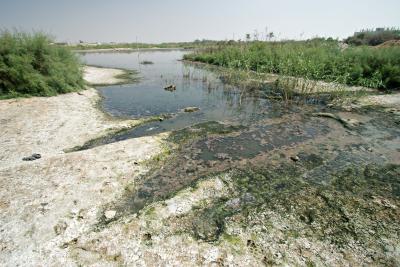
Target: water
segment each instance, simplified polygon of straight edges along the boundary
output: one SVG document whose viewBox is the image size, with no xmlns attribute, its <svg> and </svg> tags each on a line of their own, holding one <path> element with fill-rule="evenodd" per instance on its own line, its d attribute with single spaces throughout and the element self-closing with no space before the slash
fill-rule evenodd
<svg viewBox="0 0 400 267">
<path fill-rule="evenodd" d="M 166 131 L 173 131 L 168 140 L 182 145 L 167 162 L 154 163 L 154 167 L 137 182 L 133 191 L 127 191 L 118 202 L 112 204 L 112 208 L 117 211 L 118 216 L 140 212 L 149 203 L 169 198 L 177 192 L 194 184 L 201 179 L 221 173 L 232 173 L 232 182 L 236 183 L 237 195 L 250 196 L 256 200 L 253 204 L 243 204 L 253 208 L 260 203 L 267 203 L 271 199 L 288 196 L 280 192 L 299 191 L 306 185 L 316 191 L 324 190 L 338 178 L 337 171 L 344 172 L 350 168 L 355 169 L 369 163 L 382 164 L 386 162 L 385 156 L 398 160 L 398 120 L 380 112 L 364 114 L 360 112 L 357 116 L 368 118 L 368 122 L 354 130 L 345 129 L 341 124 L 328 118 L 317 118 L 309 115 L 321 110 L 334 112 L 316 102 L 309 105 L 286 105 L 281 102 L 270 102 L 256 94 L 245 94 L 239 89 L 223 83 L 215 72 L 179 61 L 186 51 L 173 50 L 132 53 L 99 53 L 82 55 L 83 59 L 89 64 L 138 70 L 141 77 L 140 83 L 121 86 L 111 86 L 98 88 L 104 97 L 103 108 L 112 115 L 133 118 L 160 116 L 164 114 L 171 115 L 169 119 L 149 123 L 118 134 L 84 144 L 83 149 L 136 137 L 155 134 Z M 200 112 L 186 113 L 181 110 L 190 106 L 200 107 Z M 170 84 L 176 85 L 176 91 L 172 92 L 165 91 L 164 87 Z M 202 215 L 199 210 L 200 217 L 208 222 L 215 220 Z M 143 60 L 155 62 L 151 65 L 140 65 Z M 185 137 L 198 136 L 184 143 Z M 222 207 L 226 207 L 225 202 L 221 202 Z M 372 147 L 368 150 L 363 147 Z"/>
<path fill-rule="evenodd" d="M 181 129 L 194 124 L 210 121 L 228 122 L 234 124 L 247 124 L 259 119 L 260 114 L 274 114 L 273 107 L 266 100 L 250 94 L 243 94 L 239 89 L 223 83 L 219 78 L 217 73 L 205 69 L 198 66 L 181 61 L 184 54 L 189 52 L 184 50 L 163 50 L 161 51 L 153 51 L 106 53 L 94 53 L 82 54 L 82 58 L 87 64 L 104 67 L 132 69 L 139 71 L 140 81 L 134 84 L 100 87 L 99 90 L 104 98 L 102 105 L 103 109 L 110 114 L 117 117 L 140 118 L 169 115 L 169 119 L 148 123 L 144 125 L 105 139 L 100 142 L 95 142 L 95 146 L 119 141 L 130 138 L 157 134 L 163 132 Z M 200 111 L 189 113 L 182 111 L 187 107 L 198 107 Z M 166 85 L 176 85 L 176 90 L 172 92 L 163 89 Z M 144 61 L 150 61 L 154 64 L 139 64 Z M 85 149 L 93 147 L 93 145 L 88 145 Z"/>
</svg>

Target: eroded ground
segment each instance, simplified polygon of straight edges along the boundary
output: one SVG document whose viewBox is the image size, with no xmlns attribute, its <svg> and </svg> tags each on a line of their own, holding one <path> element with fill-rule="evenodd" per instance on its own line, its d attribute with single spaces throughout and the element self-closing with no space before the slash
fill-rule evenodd
<svg viewBox="0 0 400 267">
<path fill-rule="evenodd" d="M 96 109 L 97 94 L 93 89 L 80 93 L 55 97 L 0 101 L 2 129 L 0 140 L 2 149 L 0 171 L 1 182 L 0 199 L 1 218 L 0 241 L 1 264 L 8 266 L 22 265 L 121 266 L 256 266 L 264 265 L 339 266 L 379 265 L 396 266 L 400 264 L 399 224 L 400 186 L 400 103 L 384 97 L 385 105 L 367 97 L 344 105 L 288 105 L 278 102 L 279 110 L 275 116 L 261 116 L 251 124 L 242 125 L 211 121 L 166 134 L 129 139 L 71 153 L 64 151 L 138 122 L 111 120 Z M 42 159 L 25 163 L 21 158 L 33 153 L 42 153 Z M 333 114 L 330 118 L 316 114 Z"/>
</svg>

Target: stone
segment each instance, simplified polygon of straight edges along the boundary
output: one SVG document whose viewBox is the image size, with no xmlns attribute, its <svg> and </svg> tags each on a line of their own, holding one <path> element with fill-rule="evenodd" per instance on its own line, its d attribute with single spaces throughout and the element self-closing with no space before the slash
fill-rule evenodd
<svg viewBox="0 0 400 267">
<path fill-rule="evenodd" d="M 114 210 L 107 210 L 106 212 L 105 210 L 104 216 L 109 220 L 113 219 L 116 215 L 116 211 Z"/>
<path fill-rule="evenodd" d="M 233 209 L 237 209 L 240 208 L 241 201 L 240 198 L 233 198 L 235 199 L 231 199 L 226 202 L 226 206 L 229 208 Z"/>
<path fill-rule="evenodd" d="M 200 108 L 196 107 L 186 107 L 185 109 L 184 107 L 184 112 L 189 112 L 187 113 L 195 112 L 200 110 Z"/>
<path fill-rule="evenodd" d="M 217 153 L 216 156 L 218 159 L 223 160 L 230 159 L 229 155 L 225 153 Z"/>
<path fill-rule="evenodd" d="M 292 156 L 291 155 L 290 159 L 295 162 L 299 161 L 301 159 L 296 155 Z"/>
<path fill-rule="evenodd" d="M 21 160 L 26 161 L 31 161 L 36 160 L 41 158 L 41 154 L 36 153 L 32 154 L 32 155 L 28 157 L 25 157 Z"/>
</svg>

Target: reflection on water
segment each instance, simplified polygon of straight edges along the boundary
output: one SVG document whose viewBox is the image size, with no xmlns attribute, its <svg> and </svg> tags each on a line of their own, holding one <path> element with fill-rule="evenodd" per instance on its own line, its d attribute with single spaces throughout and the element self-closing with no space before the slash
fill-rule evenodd
<svg viewBox="0 0 400 267">
<path fill-rule="evenodd" d="M 252 96 L 244 96 L 239 89 L 223 84 L 216 74 L 184 62 L 180 61 L 186 51 L 180 50 L 169 50 L 167 51 L 152 51 L 121 53 L 91 53 L 81 55 L 87 64 L 109 67 L 135 69 L 139 71 L 141 78 L 140 82 L 136 84 L 103 87 L 99 89 L 104 97 L 103 108 L 109 113 L 115 116 L 125 116 L 135 118 L 166 114 L 176 114 L 173 118 L 160 122 L 151 123 L 133 130 L 121 139 L 154 134 L 161 132 L 180 129 L 193 124 L 208 121 L 229 121 L 233 123 L 248 123 L 257 118 L 259 114 L 265 114 L 270 107 L 265 99 Z M 199 107 L 200 111 L 192 113 L 185 113 L 181 111 L 186 107 Z M 166 91 L 164 87 L 171 84 L 176 85 L 176 90 L 172 92 Z M 143 61 L 150 61 L 154 63 L 147 65 L 139 64 Z"/>
</svg>

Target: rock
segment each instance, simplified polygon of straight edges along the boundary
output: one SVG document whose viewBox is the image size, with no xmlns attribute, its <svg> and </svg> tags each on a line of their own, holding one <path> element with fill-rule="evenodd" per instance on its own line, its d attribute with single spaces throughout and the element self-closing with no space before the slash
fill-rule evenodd
<svg viewBox="0 0 400 267">
<path fill-rule="evenodd" d="M 230 159 L 229 155 L 225 153 L 217 153 L 216 156 L 218 159 L 223 160 Z"/>
<path fill-rule="evenodd" d="M 113 219 L 116 215 L 116 211 L 114 210 L 107 210 L 106 212 L 105 210 L 104 216 L 109 220 Z"/>
<path fill-rule="evenodd" d="M 299 161 L 301 159 L 296 155 L 292 156 L 291 155 L 290 159 L 295 162 Z"/>
<path fill-rule="evenodd" d="M 152 237 L 153 236 L 149 233 L 146 233 L 144 234 L 142 239 L 145 241 L 151 241 Z"/>
<path fill-rule="evenodd" d="M 160 117 L 159 120 L 160 122 L 164 121 L 164 118 Z"/>
<path fill-rule="evenodd" d="M 25 157 L 21 160 L 26 161 L 31 161 L 36 160 L 41 158 L 41 154 L 36 153 L 32 154 L 32 155 L 28 157 Z"/>
<path fill-rule="evenodd" d="M 185 109 L 184 107 L 184 112 L 189 112 L 187 113 L 191 112 L 195 112 L 200 110 L 200 108 L 196 107 L 186 107 Z"/>
<path fill-rule="evenodd" d="M 237 209 L 240 208 L 241 200 L 238 198 L 233 198 L 235 199 L 231 199 L 227 201 L 225 205 L 229 208 L 233 209 Z"/>
</svg>

